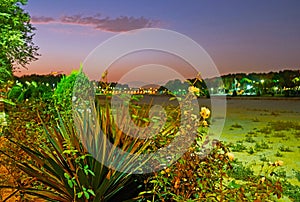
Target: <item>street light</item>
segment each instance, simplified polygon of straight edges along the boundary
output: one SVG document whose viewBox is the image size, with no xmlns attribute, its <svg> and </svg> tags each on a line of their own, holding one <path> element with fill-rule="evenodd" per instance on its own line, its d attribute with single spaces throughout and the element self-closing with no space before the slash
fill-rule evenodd
<svg viewBox="0 0 300 202">
<path fill-rule="evenodd" d="M 264 80 L 262 79 L 261 81 L 263 94 L 265 91 L 264 87 L 263 83 L 264 85 Z"/>
</svg>

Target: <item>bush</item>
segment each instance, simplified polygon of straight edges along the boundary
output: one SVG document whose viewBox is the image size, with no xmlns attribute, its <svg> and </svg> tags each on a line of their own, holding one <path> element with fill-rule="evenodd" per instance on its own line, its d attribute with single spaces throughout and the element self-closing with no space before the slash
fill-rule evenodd
<svg viewBox="0 0 300 202">
<path fill-rule="evenodd" d="M 255 177 L 254 175 L 254 171 L 249 167 L 244 166 L 242 162 L 236 162 L 232 163 L 232 170 L 231 168 L 228 172 L 229 177 L 236 178 L 234 179 L 241 180 L 249 180 Z"/>
<path fill-rule="evenodd" d="M 110 201 L 130 199 L 135 192 L 129 194 L 128 190 L 133 191 L 137 190 L 138 185 L 133 177 L 129 173 L 117 171 L 119 167 L 109 168 L 102 164 L 97 160 L 102 156 L 108 157 L 107 162 L 126 162 L 126 166 L 121 169 L 135 169 L 131 163 L 148 145 L 146 141 L 139 141 L 128 136 L 120 136 L 120 132 L 113 121 L 110 111 L 109 106 L 105 107 L 93 108 L 91 113 L 98 118 L 100 127 L 91 126 L 93 116 L 89 118 L 84 114 L 78 113 L 74 122 L 69 120 L 64 121 L 59 115 L 59 122 L 57 127 L 44 125 L 47 140 L 42 142 L 38 145 L 34 144 L 30 144 L 26 145 L 13 140 L 12 137 L 7 139 L 21 152 L 25 158 L 20 159 L 16 153 L 1 150 L 0 152 L 12 160 L 16 167 L 25 173 L 28 177 L 21 181 L 29 180 L 28 183 L 22 183 L 17 186 L 0 184 L 0 188 L 6 189 L 10 188 L 18 190 L 24 195 L 29 195 L 48 200 L 65 202 L 74 201 Z M 104 141 L 100 141 L 105 135 L 116 147 L 134 155 L 126 156 L 120 156 L 114 152 L 113 148 L 108 148 Z M 83 145 L 81 141 L 83 137 L 95 138 L 91 142 L 87 142 Z M 96 156 L 92 156 L 89 151 L 97 151 Z M 121 191 L 127 189 L 127 196 Z M 12 134 L 6 134 L 6 137 L 11 137 Z M 108 133 L 103 133 L 99 131 L 100 129 Z M 96 140 L 100 144 L 94 144 Z M 88 152 L 86 147 L 90 148 Z M 126 125 L 129 123 L 122 122 Z"/>
<path fill-rule="evenodd" d="M 300 186 L 294 185 L 290 184 L 292 183 L 286 182 L 285 182 L 283 186 L 283 191 L 284 195 L 288 196 L 290 198 L 294 200 L 292 201 L 299 201 L 300 199 Z"/>
<path fill-rule="evenodd" d="M 53 92 L 50 86 L 46 84 L 40 83 L 34 82 L 36 81 L 28 82 L 28 80 L 24 86 L 22 83 L 18 82 L 12 87 L 8 93 L 8 99 L 11 99 L 12 101 L 20 103 L 25 101 L 26 100 L 30 100 L 32 101 L 37 100 L 41 100 L 44 102 L 48 102 L 52 97 Z"/>
<path fill-rule="evenodd" d="M 252 170 L 236 160 L 233 161 L 233 155 L 221 142 L 217 142 L 212 150 L 206 157 L 202 158 L 193 152 L 193 148 L 175 163 L 169 167 L 162 170 L 145 179 L 145 191 L 141 192 L 138 201 L 142 202 L 147 201 L 234 201 L 254 201 L 273 200 L 275 195 L 280 199 L 283 192 L 280 179 L 274 174 L 274 170 L 282 163 L 275 163 L 269 166 L 263 165 L 260 175 L 254 175 Z"/>
<path fill-rule="evenodd" d="M 300 170 L 296 171 L 298 170 L 293 170 L 294 173 L 297 180 L 300 182 Z"/>
<path fill-rule="evenodd" d="M 231 124 L 231 128 L 238 128 L 242 129 L 243 128 L 240 124 L 236 123 L 232 125 Z"/>
<path fill-rule="evenodd" d="M 179 160 L 168 168 L 164 169 L 161 171 L 157 172 L 152 176 L 145 180 L 146 191 L 141 193 L 141 202 L 145 199 L 159 201 L 183 201 L 201 199 L 212 199 L 218 197 L 229 198 L 225 195 L 225 191 L 222 189 L 226 187 L 226 182 L 223 181 L 226 174 L 227 170 L 231 168 L 229 157 L 227 155 L 228 149 L 220 142 L 218 142 L 213 149 L 210 154 L 203 158 L 200 156 L 194 153 L 194 148 L 184 154 Z"/>
<path fill-rule="evenodd" d="M 60 114 L 65 118 L 73 120 L 72 113 L 72 107 L 85 107 L 89 105 L 89 101 L 91 94 L 90 92 L 94 90 L 94 89 L 86 75 L 82 72 L 82 66 L 79 71 L 74 71 L 69 75 L 62 78 L 54 92 L 53 97 L 54 103 L 53 101 L 54 107 L 53 115 L 54 114 L 56 114 L 58 110 Z M 79 106 L 81 105 L 86 105 L 84 106 Z"/>
<path fill-rule="evenodd" d="M 236 152 L 241 152 L 247 149 L 248 148 L 244 145 L 242 144 L 244 143 L 236 143 L 238 144 L 233 144 L 231 147 L 230 145 L 231 151 Z"/>
<path fill-rule="evenodd" d="M 54 92 L 53 96 L 54 104 L 58 111 L 63 112 L 71 111 L 72 107 L 72 101 L 73 89 L 78 73 L 77 71 L 73 71 L 70 75 L 66 76 L 65 75 L 57 85 L 57 87 Z"/>
</svg>

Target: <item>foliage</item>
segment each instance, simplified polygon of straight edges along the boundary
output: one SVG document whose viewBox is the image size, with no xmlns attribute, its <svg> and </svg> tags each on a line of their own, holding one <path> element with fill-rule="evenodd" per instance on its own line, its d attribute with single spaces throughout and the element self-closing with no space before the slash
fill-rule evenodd
<svg viewBox="0 0 300 202">
<path fill-rule="evenodd" d="M 4 88 L 4 87 L 7 82 L 7 81 L 12 79 L 12 72 L 5 68 L 3 68 L 0 66 L 1 67 L 0 70 L 0 87 L 3 88 Z"/>
<path fill-rule="evenodd" d="M 248 166 L 243 165 L 243 163 L 238 161 L 234 161 L 231 165 L 232 165 L 232 169 L 229 170 L 228 173 L 229 176 L 238 180 L 248 180 L 255 177 L 254 175 L 254 171 Z"/>
<path fill-rule="evenodd" d="M 256 142 L 254 138 L 250 135 L 247 135 L 246 139 L 245 137 L 245 142 L 250 143 L 255 143 Z"/>
<path fill-rule="evenodd" d="M 30 16 L 20 7 L 28 3 L 26 0 L 2 0 L 0 4 L 0 19 L 1 23 L 0 26 L 0 47 L 1 51 L 0 58 L 0 63 L 1 69 L 4 68 L 9 72 L 12 72 L 13 65 L 19 65 L 24 66 L 30 62 L 36 60 L 38 48 L 34 45 L 32 40 L 34 35 L 33 32 L 35 30 L 30 23 Z"/>
<path fill-rule="evenodd" d="M 202 159 L 200 155 L 195 154 L 193 150 L 187 152 L 175 163 L 169 167 L 161 171 L 156 173 L 148 179 L 146 181 L 146 187 L 148 191 L 141 193 L 143 198 L 154 201 L 185 201 L 189 199 L 191 201 L 203 198 L 213 198 L 222 197 L 223 175 L 226 175 L 226 170 L 230 168 L 229 159 L 226 155 L 227 149 L 223 145 L 218 142 L 211 153 Z"/>
<path fill-rule="evenodd" d="M 182 82 L 178 79 L 174 79 L 176 80 L 171 80 L 167 82 L 164 86 L 167 90 L 172 92 L 172 93 L 176 95 L 177 94 L 179 94 L 179 89 L 183 91 L 183 89 L 186 93 L 187 92 L 189 84 L 186 82 Z"/>
<path fill-rule="evenodd" d="M 242 125 L 241 125 L 237 123 L 233 124 L 230 126 L 233 128 L 241 128 L 242 129 L 243 128 Z"/>
<path fill-rule="evenodd" d="M 284 184 L 283 189 L 284 196 L 285 195 L 289 197 L 290 198 L 294 200 L 292 201 L 299 201 L 300 199 L 300 186 L 291 184 L 291 183 L 286 181 Z"/>
<path fill-rule="evenodd" d="M 44 131 L 39 118 L 38 118 L 37 114 L 38 110 L 42 119 L 50 125 L 51 124 L 49 111 L 47 111 L 47 105 L 41 101 L 31 100 L 26 102 L 17 103 L 6 108 L 8 109 L 6 113 L 8 116 L 7 120 L 8 126 L 4 128 L 6 137 L 1 139 L 0 150 L 12 156 L 14 156 L 20 160 L 28 160 L 28 156 L 19 148 L 7 141 L 7 138 L 12 139 L 25 145 L 36 147 L 46 140 L 45 139 Z M 9 185 L 20 186 L 26 184 L 31 181 L 25 173 L 20 171 L 17 166 L 12 160 L 5 156 L 0 154 L 0 164 L 3 171 L 7 171 L 0 174 L 1 181 L 1 185 Z M 20 200 L 22 199 L 22 195 L 19 191 L 16 196 L 15 200 Z M 0 198 L 3 193 L 7 192 L 8 189 L 1 189 Z M 21 198 L 18 199 L 17 196 Z M 9 136 L 7 132 L 9 132 Z"/>
<path fill-rule="evenodd" d="M 276 158 L 277 157 L 283 157 L 283 154 L 278 151 L 275 153 Z"/>
<path fill-rule="evenodd" d="M 15 85 L 12 87 L 8 93 L 8 99 L 10 99 L 15 102 L 24 102 L 24 101 L 29 99 L 33 100 L 37 100 L 39 99 L 44 101 L 45 102 L 52 99 L 51 98 L 53 93 L 51 88 L 50 86 L 46 84 L 38 83 L 34 81 L 29 82 L 27 81 L 23 84 L 17 81 Z"/>
<path fill-rule="evenodd" d="M 34 181 L 29 184 L 14 186 L 11 187 L 16 189 L 27 195 L 31 195 L 51 201 L 108 201 L 120 193 L 123 189 L 131 186 L 133 182 L 131 175 L 125 172 L 119 172 L 118 167 L 112 168 L 107 167 L 98 161 L 100 155 L 108 158 L 107 161 L 112 162 L 120 162 L 121 157 L 123 162 L 127 162 L 125 169 L 131 169 L 131 163 L 147 145 L 144 141 L 140 142 L 130 137 L 121 136 L 120 132 L 115 126 L 111 116 L 109 106 L 105 107 L 93 108 L 94 116 L 98 117 L 100 126 L 96 127 L 91 127 L 87 116 L 78 113 L 75 120 L 76 128 L 73 122 L 64 122 L 60 117 L 58 127 L 48 127 L 44 125 L 47 136 L 47 141 L 42 143 L 38 146 L 27 146 L 16 141 L 11 138 L 9 140 L 26 155 L 29 159 L 18 159 L 15 154 L 8 153 L 2 150 L 1 153 L 9 158 L 25 173 Z M 90 137 L 93 136 L 97 139 L 99 144 L 95 144 L 87 146 L 93 151 L 97 151 L 96 157 L 90 155 L 80 140 L 84 136 Z M 126 157 L 115 155 L 113 148 L 109 149 L 104 140 L 107 138 L 112 139 L 114 144 L 124 151 L 134 154 Z M 6 185 L 1 188 L 10 188 L 11 186 Z M 100 132 L 101 128 L 105 133 Z M 137 189 L 132 186 L 132 190 Z M 100 136 L 105 136 L 106 133 L 106 138 Z M 89 143 L 96 143 L 94 141 Z"/>
<path fill-rule="evenodd" d="M 293 170 L 294 173 L 297 180 L 300 182 L 300 170 L 296 171 L 298 170 Z"/>
<path fill-rule="evenodd" d="M 279 147 L 279 150 L 282 152 L 292 152 L 292 151 L 288 146 L 286 147 L 282 145 Z"/>
<path fill-rule="evenodd" d="M 231 151 L 253 150 L 270 149 L 269 145 L 262 141 L 248 148 L 240 142 L 226 146 L 221 142 L 215 140 L 213 150 L 205 156 L 198 155 L 203 151 L 203 143 L 206 132 L 205 128 L 200 127 L 197 133 L 197 137 L 192 147 L 177 161 L 168 167 L 167 162 L 161 165 L 164 169 L 153 174 L 139 176 L 118 172 L 116 168 L 110 168 L 98 162 L 100 156 L 108 156 L 108 161 L 115 162 L 129 161 L 127 165 L 129 170 L 135 157 L 122 159 L 102 142 L 96 145 L 97 140 L 103 140 L 104 134 L 113 145 L 132 154 L 149 153 L 167 145 L 176 137 L 182 134 L 178 127 L 181 123 L 186 126 L 185 130 L 208 124 L 204 118 L 209 116 L 210 110 L 201 108 L 200 117 L 196 115 L 183 119 L 185 113 L 189 114 L 193 109 L 183 108 L 183 113 L 177 111 L 179 106 L 165 106 L 167 121 L 163 130 L 149 141 L 136 139 L 131 136 L 126 117 L 121 119 L 122 127 L 114 122 L 112 115 L 112 110 L 109 105 L 98 103 L 95 108 L 92 104 L 95 100 L 86 100 L 86 106 L 80 106 L 82 100 L 78 100 L 77 113 L 74 120 L 58 116 L 58 124 L 52 122 L 53 105 L 49 105 L 34 95 L 28 102 L 19 102 L 10 112 L 9 131 L 5 131 L 6 136 L 0 140 L 6 148 L 0 150 L 2 154 L 0 162 L 13 176 L 13 183 L 7 184 L 10 180 L 1 175 L 0 183 L 3 189 L 12 187 L 17 189 L 14 194 L 19 193 L 23 198 L 31 195 L 51 201 L 120 201 L 132 198 L 138 192 L 142 192 L 135 200 L 144 201 L 148 200 L 159 201 L 253 201 L 274 200 L 281 197 L 282 193 L 297 201 L 299 197 L 299 187 L 281 180 L 285 177 L 285 171 L 277 170 L 283 163 L 279 161 L 268 164 L 265 156 L 260 158 L 264 160 L 259 175 L 254 175 L 252 169 L 233 159 Z M 161 122 L 160 116 L 149 117 L 151 105 L 136 104 L 141 98 L 136 96 L 129 97 L 129 111 L 133 122 L 139 126 L 147 126 L 152 121 Z M 72 100 L 74 79 L 73 84 L 62 86 L 57 100 L 58 108 L 69 112 Z M 298 123 L 280 122 L 278 130 L 298 130 Z M 95 120 L 100 120 L 98 127 L 91 127 Z M 200 90 L 195 87 L 188 89 L 196 94 Z M 179 144 L 177 148 L 170 148 L 171 153 L 181 149 Z M 26 91 L 28 86 L 23 84 L 20 92 Z M 37 111 L 46 125 L 41 124 L 40 118 L 36 116 Z M 279 150 L 285 152 L 290 148 L 282 146 Z M 273 132 L 271 126 L 272 122 L 265 129 Z M 252 142 L 252 135 L 247 135 L 248 142 Z M 30 85 L 40 87 L 40 82 L 36 85 L 30 81 Z M 93 112 L 95 119 L 86 114 Z M 86 137 L 90 137 L 84 143 L 80 141 Z M 16 89 L 13 99 L 19 95 Z M 239 124 L 235 124 L 236 128 L 243 128 Z M 144 187 L 146 190 L 141 190 L 137 187 Z M 201 121 L 188 122 L 192 119 Z M 182 143 L 186 137 L 181 137 Z M 37 198 L 26 199 L 33 201 Z M 19 167 L 22 171 L 16 172 Z M 298 177 L 299 171 L 294 175 Z M 123 117 L 121 112 L 118 117 Z"/>
<path fill-rule="evenodd" d="M 57 87 L 54 92 L 53 97 L 54 110 L 61 112 L 59 113 L 65 118 L 67 118 L 72 119 L 71 114 L 72 116 L 72 106 L 77 103 L 88 102 L 90 102 L 88 100 L 90 96 L 94 96 L 94 92 L 93 91 L 95 90 L 88 78 L 82 71 L 82 66 L 81 66 L 79 71 L 73 71 L 70 75 L 66 76 L 63 77 L 57 85 Z M 73 90 L 76 89 L 75 91 Z"/>
<path fill-rule="evenodd" d="M 255 148 L 257 151 L 260 150 L 270 149 L 271 147 L 264 141 L 259 142 L 261 143 L 256 142 L 255 147 Z"/>
<path fill-rule="evenodd" d="M 242 143 L 238 143 L 234 144 L 230 144 L 229 146 L 231 150 L 231 151 L 236 152 L 241 152 L 247 149 L 247 147 Z"/>
<path fill-rule="evenodd" d="M 72 101 L 73 89 L 75 82 L 77 78 L 78 73 L 77 71 L 73 71 L 70 75 L 66 76 L 65 75 L 57 85 L 57 87 L 54 92 L 53 96 L 54 104 L 58 111 L 70 111 L 72 108 Z"/>
<path fill-rule="evenodd" d="M 27 82 L 25 81 L 30 82 L 35 81 L 35 82 L 43 84 L 47 84 L 48 83 L 51 88 L 52 88 L 56 87 L 59 82 L 63 76 L 62 74 L 57 74 L 49 73 L 51 74 L 43 75 L 32 74 L 30 75 L 24 75 L 20 77 L 17 77 L 16 75 L 15 79 L 23 84 Z"/>
<path fill-rule="evenodd" d="M 269 127 L 275 131 L 288 131 L 293 129 L 294 130 L 300 130 L 300 124 L 298 122 L 288 121 L 273 121 L 275 122 L 270 122 L 268 123 Z"/>
<path fill-rule="evenodd" d="M 280 179 L 274 173 L 279 164 L 263 165 L 259 175 L 254 175 L 252 170 L 233 159 L 232 155 L 226 147 L 220 142 L 216 142 L 214 148 L 206 157 L 202 158 L 191 150 L 185 154 L 182 158 L 168 168 L 156 173 L 145 180 L 146 186 L 146 191 L 140 193 L 139 201 L 238 201 L 273 200 L 275 196 L 280 199 L 283 191 Z"/>
<path fill-rule="evenodd" d="M 299 90 L 299 78 L 300 74 L 298 70 L 284 70 L 279 72 L 259 73 L 251 73 L 247 74 L 243 73 L 223 75 L 222 78 L 224 86 L 219 85 L 215 87 L 223 87 L 228 90 L 233 90 L 238 86 L 234 85 L 236 81 L 240 89 L 247 90 L 247 85 L 251 87 L 256 92 L 257 96 L 261 90 L 265 93 L 271 94 L 274 93 L 278 94 L 283 92 L 282 90 L 286 88 L 294 88 L 295 90 Z M 210 79 L 206 79 L 205 83 L 213 83 L 219 78 L 212 78 Z M 288 91 L 284 92 L 289 95 Z M 264 79 L 264 83 L 260 82 Z"/>
</svg>

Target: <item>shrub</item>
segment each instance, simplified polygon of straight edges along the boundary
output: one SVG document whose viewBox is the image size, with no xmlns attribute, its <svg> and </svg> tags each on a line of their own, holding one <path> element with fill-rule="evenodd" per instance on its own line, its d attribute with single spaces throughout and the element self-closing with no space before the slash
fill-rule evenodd
<svg viewBox="0 0 300 202">
<path fill-rule="evenodd" d="M 218 142 L 215 146 L 211 153 L 202 159 L 200 155 L 195 154 L 193 149 L 187 152 L 175 163 L 169 167 L 161 171 L 157 172 L 152 176 L 145 180 L 146 191 L 141 193 L 140 201 L 153 199 L 151 201 L 181 201 L 205 199 L 209 200 L 218 197 L 227 198 L 223 189 L 225 186 L 223 179 L 226 175 L 226 171 L 231 168 L 229 157 L 225 154 L 229 151 L 222 143 Z"/>
<path fill-rule="evenodd" d="M 268 124 L 273 130 L 278 131 L 290 131 L 292 129 L 296 130 L 300 130 L 300 126 L 299 123 L 290 121 L 276 121 L 274 122 L 269 122 L 269 124 Z"/>
<path fill-rule="evenodd" d="M 251 155 L 255 153 L 254 148 L 252 146 L 248 148 L 247 153 L 249 153 Z"/>
<path fill-rule="evenodd" d="M 259 175 L 254 175 L 252 169 L 233 159 L 233 155 L 229 151 L 221 142 L 217 142 L 209 154 L 204 159 L 193 153 L 193 148 L 175 163 L 169 167 L 157 172 L 145 179 L 145 184 L 146 190 L 140 193 L 139 201 L 226 201 L 254 201 L 273 200 L 275 195 L 280 199 L 282 194 L 282 186 L 279 178 L 273 174 L 279 164 L 263 165 Z"/>
<path fill-rule="evenodd" d="M 300 170 L 296 171 L 298 170 L 293 170 L 294 173 L 297 180 L 300 182 Z"/>
<path fill-rule="evenodd" d="M 232 163 L 232 169 L 229 170 L 228 173 L 229 176 L 234 178 L 238 180 L 249 180 L 255 177 L 254 175 L 254 171 L 249 167 L 247 167 L 241 162 L 237 162 L 237 161 Z"/>
<path fill-rule="evenodd" d="M 73 119 L 72 114 L 72 107 L 81 107 L 78 105 L 83 105 L 81 104 L 87 105 L 91 103 L 86 103 L 84 102 L 89 102 L 90 96 L 92 96 L 93 91 L 95 90 L 88 78 L 82 71 L 82 67 L 81 66 L 79 71 L 73 71 L 70 75 L 63 77 L 59 83 L 58 83 L 53 95 L 54 105 L 54 109 L 53 114 L 57 114 L 57 111 L 59 111 L 60 115 L 64 117 L 64 118 Z M 91 101 L 94 102 L 94 100 Z"/>
<path fill-rule="evenodd" d="M 263 149 L 270 149 L 271 148 L 266 142 L 262 141 L 260 143 L 256 142 L 255 146 L 254 146 L 256 151 L 259 151 Z"/>
<path fill-rule="evenodd" d="M 283 153 L 282 155 L 278 150 L 275 154 L 276 157 L 283 157 Z"/>
<path fill-rule="evenodd" d="M 248 148 L 241 143 L 236 143 L 238 144 L 233 144 L 231 147 L 230 145 L 231 151 L 236 152 L 241 152 L 247 149 Z"/>
<path fill-rule="evenodd" d="M 292 199 L 294 200 L 292 201 L 299 201 L 300 197 L 300 186 L 296 185 L 292 185 L 291 183 L 286 181 L 283 185 L 283 194 L 287 196 Z"/>
<path fill-rule="evenodd" d="M 65 75 L 57 85 L 57 87 L 54 92 L 53 96 L 54 104 L 58 111 L 62 112 L 67 111 L 71 111 L 72 107 L 72 101 L 73 89 L 78 73 L 77 71 L 73 71 L 70 75 L 66 76 Z"/>
<path fill-rule="evenodd" d="M 267 135 L 272 133 L 272 129 L 269 127 L 264 127 L 261 129 L 257 131 L 264 134 L 268 134 Z"/>
<path fill-rule="evenodd" d="M 292 152 L 292 150 L 288 147 L 286 147 L 282 145 L 279 147 L 279 150 L 282 152 Z"/>
<path fill-rule="evenodd" d="M 241 125 L 237 123 L 234 124 L 230 126 L 233 128 L 241 128 L 242 129 L 243 128 L 242 125 Z"/>
<path fill-rule="evenodd" d="M 0 188 L 12 188 L 20 191 L 25 195 L 30 195 L 52 201 L 95 201 L 124 200 L 129 198 L 124 198 L 124 189 L 133 191 L 138 189 L 134 178 L 128 173 L 118 171 L 118 167 L 112 168 L 107 167 L 98 161 L 100 155 L 108 158 L 107 162 L 126 162 L 124 169 L 135 169 L 131 163 L 148 145 L 146 141 L 139 141 L 130 137 L 120 136 L 120 132 L 115 125 L 111 116 L 109 106 L 105 107 L 93 108 L 92 114 L 98 118 L 99 122 L 99 127 L 91 127 L 92 117 L 78 113 L 74 122 L 68 121 L 64 121 L 59 115 L 59 122 L 57 127 L 48 127 L 44 125 L 47 137 L 47 141 L 37 146 L 32 145 L 28 146 L 9 139 L 17 148 L 20 148 L 24 155 L 26 154 L 28 158 L 23 159 L 19 159 L 16 154 L 8 153 L 1 150 L 1 153 L 11 159 L 17 166 L 21 170 L 28 175 L 29 182 L 18 186 L 9 185 L 1 185 Z M 113 155 L 115 150 L 109 150 L 104 141 L 100 141 L 105 134 L 116 147 L 134 155 L 123 156 Z M 81 143 L 81 137 L 97 138 L 90 142 L 86 142 L 92 145 Z M 95 157 L 89 154 L 89 151 L 98 151 Z M 100 133 L 100 129 L 107 133 Z M 94 144 L 98 137 L 98 144 Z M 126 197 L 131 197 L 129 193 Z M 87 151 L 86 147 L 91 149 Z M 124 122 L 123 124 L 129 124 Z"/>
<path fill-rule="evenodd" d="M 265 155 L 264 153 L 264 155 L 260 155 L 260 160 L 263 162 L 269 162 L 270 161 Z"/>
<path fill-rule="evenodd" d="M 254 138 L 250 136 L 249 136 L 245 138 L 245 142 L 252 143 L 256 142 Z"/>
</svg>

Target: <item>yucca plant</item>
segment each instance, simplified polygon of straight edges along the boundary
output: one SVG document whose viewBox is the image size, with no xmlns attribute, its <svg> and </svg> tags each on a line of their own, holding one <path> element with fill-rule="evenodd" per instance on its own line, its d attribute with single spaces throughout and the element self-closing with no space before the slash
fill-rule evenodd
<svg viewBox="0 0 300 202">
<path fill-rule="evenodd" d="M 149 141 L 127 136 L 131 131 L 122 131 L 120 126 L 117 126 L 111 114 L 111 108 L 107 102 L 104 106 L 96 105 L 92 104 L 87 110 L 79 111 L 75 111 L 72 121 L 64 120 L 59 115 L 59 121 L 56 127 L 50 127 L 44 124 L 47 141 L 42 144 L 38 148 L 20 143 L 10 139 L 10 141 L 25 152 L 28 156 L 27 160 L 20 161 L 17 157 L 2 151 L 1 153 L 14 161 L 21 170 L 29 176 L 30 182 L 23 186 L 14 186 L 0 185 L 0 188 L 12 188 L 24 194 L 52 201 L 70 202 L 71 201 L 111 201 L 126 188 L 130 187 L 134 181 L 131 174 L 140 168 L 134 161 L 138 160 L 139 156 L 145 149 L 148 145 Z M 123 119 L 121 123 L 125 125 L 131 120 Z M 119 154 L 119 150 L 124 152 Z M 137 187 L 132 187 L 133 191 Z M 94 102 L 91 99 L 89 103 Z"/>
</svg>

